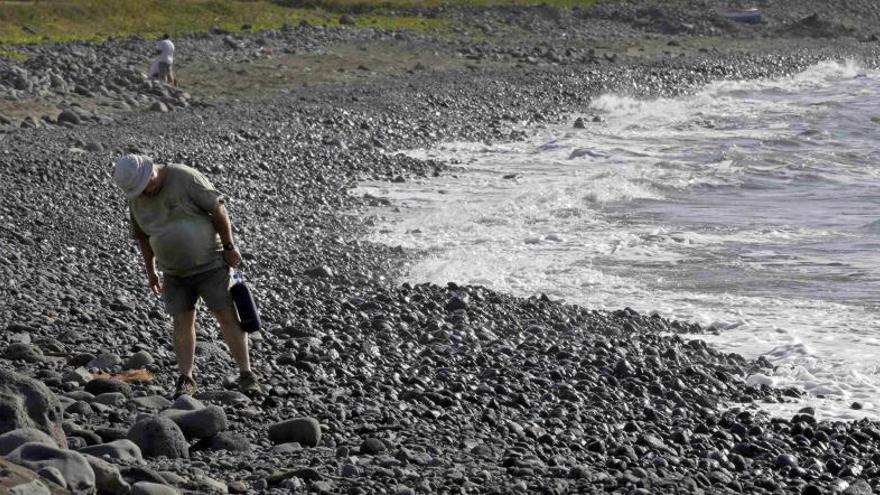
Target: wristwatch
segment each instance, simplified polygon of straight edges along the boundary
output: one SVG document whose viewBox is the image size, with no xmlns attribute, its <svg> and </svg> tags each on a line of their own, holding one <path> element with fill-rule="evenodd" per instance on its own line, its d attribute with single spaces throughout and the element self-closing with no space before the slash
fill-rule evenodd
<svg viewBox="0 0 880 495">
<path fill-rule="evenodd" d="M 226 251 L 230 251 L 235 249 L 235 247 L 233 243 L 232 242 L 228 242 L 228 243 L 223 244 L 223 249 Z"/>
</svg>

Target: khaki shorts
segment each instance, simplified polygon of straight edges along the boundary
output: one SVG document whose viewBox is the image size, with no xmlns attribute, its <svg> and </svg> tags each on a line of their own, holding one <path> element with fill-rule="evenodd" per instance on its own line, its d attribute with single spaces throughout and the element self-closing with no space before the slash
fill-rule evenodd
<svg viewBox="0 0 880 495">
<path fill-rule="evenodd" d="M 208 308 L 214 311 L 221 309 L 232 303 L 231 297 L 229 292 L 230 272 L 227 266 L 185 277 L 179 277 L 165 274 L 163 278 L 163 288 L 162 297 L 166 312 L 172 316 L 183 312 L 195 309 L 197 301 L 201 296 Z"/>
</svg>

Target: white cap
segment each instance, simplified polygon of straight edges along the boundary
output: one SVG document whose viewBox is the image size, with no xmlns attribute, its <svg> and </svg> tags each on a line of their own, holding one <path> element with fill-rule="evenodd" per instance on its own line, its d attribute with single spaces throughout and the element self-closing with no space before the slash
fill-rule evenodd
<svg viewBox="0 0 880 495">
<path fill-rule="evenodd" d="M 153 163 L 150 158 L 142 155 L 129 154 L 121 157 L 116 160 L 113 175 L 113 179 L 117 186 L 121 188 L 129 201 L 140 195 L 144 190 L 149 182 L 153 169 Z"/>
</svg>

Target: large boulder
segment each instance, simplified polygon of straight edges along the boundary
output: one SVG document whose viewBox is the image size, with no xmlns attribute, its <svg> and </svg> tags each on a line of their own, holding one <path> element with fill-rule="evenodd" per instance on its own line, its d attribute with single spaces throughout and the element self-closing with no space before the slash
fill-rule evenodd
<svg viewBox="0 0 880 495">
<path fill-rule="evenodd" d="M 315 447 L 320 443 L 321 435 L 321 430 L 320 425 L 315 418 L 307 417 L 302 417 L 276 423 L 270 426 L 268 432 L 270 440 L 276 444 L 292 442 L 297 442 L 305 446 Z"/>
<path fill-rule="evenodd" d="M 95 473 L 84 456 L 76 452 L 38 443 L 26 443 L 8 454 L 5 458 L 11 462 L 35 471 L 48 467 L 54 467 L 60 472 L 67 484 L 67 488 L 75 494 L 85 494 L 89 495 L 95 493 Z"/>
<path fill-rule="evenodd" d="M 169 409 L 160 414 L 169 418 L 178 425 L 186 438 L 191 439 L 197 439 L 209 437 L 226 430 L 228 426 L 226 415 L 224 411 L 221 407 L 215 405 L 211 405 L 201 409 L 189 411 L 182 411 Z"/>
<path fill-rule="evenodd" d="M 0 435 L 0 456 L 4 456 L 11 452 L 23 444 L 32 442 L 41 443 L 55 447 L 57 447 L 56 441 L 42 431 L 32 428 L 21 428 Z"/>
<path fill-rule="evenodd" d="M 127 438 L 136 444 L 141 450 L 143 456 L 148 457 L 164 456 L 170 458 L 189 458 L 189 446 L 184 435 L 178 426 L 168 418 L 159 416 L 152 416 L 134 424 L 128 431 Z"/>
<path fill-rule="evenodd" d="M 0 369 L 0 434 L 23 428 L 36 428 L 46 433 L 56 442 L 59 447 L 66 448 L 67 444 L 66 437 L 62 428 L 62 408 L 56 396 L 43 384 L 33 379 L 8 370 Z"/>
</svg>

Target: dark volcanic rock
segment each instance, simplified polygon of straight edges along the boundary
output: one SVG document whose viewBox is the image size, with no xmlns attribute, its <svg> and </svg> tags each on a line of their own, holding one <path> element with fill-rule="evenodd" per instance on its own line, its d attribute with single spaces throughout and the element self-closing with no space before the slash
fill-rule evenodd
<svg viewBox="0 0 880 495">
<path fill-rule="evenodd" d="M 6 349 L 2 357 L 9 360 L 20 360 L 31 363 L 41 362 L 45 361 L 45 357 L 39 348 L 29 344 L 17 342 L 9 345 Z"/>
<path fill-rule="evenodd" d="M 35 380 L 4 369 L 0 369 L 0 434 L 23 428 L 35 428 L 46 433 L 62 448 L 67 448 L 66 438 L 61 424 L 62 418 L 62 412 L 60 404 L 54 394 L 44 385 Z"/>
<path fill-rule="evenodd" d="M 183 434 L 178 426 L 168 418 L 157 416 L 153 416 L 132 425 L 126 437 L 139 447 L 144 457 L 151 457 L 164 456 L 170 458 L 189 458 L 189 446 Z"/>
<path fill-rule="evenodd" d="M 271 425 L 268 432 L 270 440 L 276 444 L 292 442 L 297 442 L 303 445 L 313 447 L 317 446 L 320 442 L 321 438 L 321 426 L 315 418 L 303 417 L 284 421 Z"/>
<path fill-rule="evenodd" d="M 105 378 L 95 378 L 85 383 L 85 391 L 97 396 L 106 393 L 121 393 L 127 398 L 132 397 L 132 390 L 130 385 L 124 382 L 117 380 Z"/>
<path fill-rule="evenodd" d="M 162 413 L 163 416 L 166 416 L 179 426 L 185 437 L 189 439 L 199 439 L 213 436 L 227 429 L 227 418 L 223 409 L 215 405 L 211 405 L 200 409 L 189 411 L 181 411 L 169 410 Z"/>
<path fill-rule="evenodd" d="M 385 451 L 387 448 L 383 442 L 379 439 L 370 437 L 372 438 L 366 438 L 361 445 L 361 452 L 366 454 L 373 455 L 378 454 Z"/>
<path fill-rule="evenodd" d="M 77 125 L 82 123 L 82 119 L 75 113 L 69 109 L 65 109 L 58 115 L 57 120 L 60 123 L 67 123 Z"/>
</svg>

